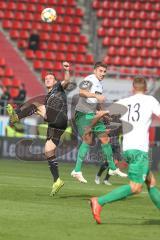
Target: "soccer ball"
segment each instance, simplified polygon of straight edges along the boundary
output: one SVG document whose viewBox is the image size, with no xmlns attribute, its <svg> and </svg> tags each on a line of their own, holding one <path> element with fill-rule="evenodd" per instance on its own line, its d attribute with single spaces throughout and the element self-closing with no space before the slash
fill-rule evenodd
<svg viewBox="0 0 160 240">
<path fill-rule="evenodd" d="M 41 16 L 42 21 L 49 23 L 50 23 L 56 20 L 57 16 L 57 14 L 55 10 L 56 9 L 50 8 L 46 8 L 42 11 Z"/>
</svg>

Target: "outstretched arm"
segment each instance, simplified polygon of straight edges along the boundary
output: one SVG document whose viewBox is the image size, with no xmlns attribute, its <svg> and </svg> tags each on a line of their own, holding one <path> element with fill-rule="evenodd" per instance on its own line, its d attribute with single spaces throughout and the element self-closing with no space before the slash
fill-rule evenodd
<svg viewBox="0 0 160 240">
<path fill-rule="evenodd" d="M 66 87 L 67 89 L 67 87 L 70 82 L 70 64 L 69 63 L 65 61 L 65 62 L 62 63 L 64 71 L 64 79 L 61 84 L 65 90 Z"/>
</svg>

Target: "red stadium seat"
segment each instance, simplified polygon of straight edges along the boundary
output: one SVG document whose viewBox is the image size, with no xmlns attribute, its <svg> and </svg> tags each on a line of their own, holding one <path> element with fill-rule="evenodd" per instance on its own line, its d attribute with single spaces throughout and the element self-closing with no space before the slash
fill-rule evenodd
<svg viewBox="0 0 160 240">
<path fill-rule="evenodd" d="M 160 30 L 160 20 L 156 21 L 156 29 L 159 30 Z"/>
<path fill-rule="evenodd" d="M 26 11 L 24 10 L 30 11 L 27 7 L 26 3 L 18 2 L 16 6 L 16 9 L 19 11 Z M 34 11 L 36 10 L 35 8 Z"/>
<path fill-rule="evenodd" d="M 26 6 L 26 9 L 27 11 L 35 13 L 37 11 L 41 11 L 40 12 L 44 9 L 43 8 L 41 5 L 37 5 L 37 6 L 33 4 L 29 4 L 31 3 L 28 4 L 28 2 L 25 6 Z M 40 6 L 41 6 L 41 10 L 40 10 Z M 21 9 L 21 11 L 22 11 L 22 10 Z"/>
<path fill-rule="evenodd" d="M 138 17 L 138 16 L 137 12 L 132 10 L 132 12 L 131 10 L 128 14 L 128 18 L 131 19 L 137 19 Z"/>
<path fill-rule="evenodd" d="M 112 64 L 112 58 L 110 56 L 106 56 L 103 61 L 105 61 L 103 62 L 107 64 L 110 65 Z"/>
<path fill-rule="evenodd" d="M 60 62 L 55 62 L 53 65 L 53 70 L 57 71 L 61 71 L 62 69 L 62 63 Z"/>
<path fill-rule="evenodd" d="M 98 18 L 106 18 L 107 16 L 107 14 L 105 10 L 101 9 L 100 8 L 97 12 L 97 14 L 96 14 Z"/>
<path fill-rule="evenodd" d="M 49 33 L 45 32 L 41 32 L 43 33 L 40 33 L 40 39 L 44 41 L 49 41 L 50 40 L 50 36 Z"/>
<path fill-rule="evenodd" d="M 106 34 L 107 30 L 102 27 L 101 26 L 98 30 L 98 35 L 99 37 L 103 37 L 107 35 Z"/>
<path fill-rule="evenodd" d="M 3 85 L 7 87 L 7 86 L 11 86 L 12 84 L 12 80 L 9 78 L 4 78 L 3 81 Z"/>
<path fill-rule="evenodd" d="M 157 41 L 156 42 L 155 48 L 156 46 L 159 50 L 160 46 L 160 40 L 159 40 Z M 153 47 L 153 46 L 152 45 L 152 47 Z"/>
<path fill-rule="evenodd" d="M 88 41 L 87 36 L 83 35 L 80 35 L 79 37 L 79 41 L 78 44 L 80 42 L 82 44 L 86 44 L 84 45 L 88 44 Z"/>
<path fill-rule="evenodd" d="M 133 9 L 132 8 L 132 3 L 129 1 L 124 1 L 121 6 L 122 6 L 122 9 L 129 10 Z"/>
<path fill-rule="evenodd" d="M 160 51 L 156 48 L 155 48 L 151 50 L 150 55 L 152 58 L 159 58 L 160 54 Z"/>
<path fill-rule="evenodd" d="M 24 14 L 21 12 L 17 12 L 19 11 L 15 12 L 14 16 L 15 20 L 19 21 L 24 20 Z"/>
<path fill-rule="evenodd" d="M 134 21 L 133 23 L 133 27 L 137 29 L 139 29 L 143 28 L 143 26 L 142 21 L 138 19 L 139 20 Z"/>
<path fill-rule="evenodd" d="M 73 13 L 77 16 L 83 17 L 84 15 L 84 10 L 83 12 L 82 8 L 79 8 L 79 7 L 75 9 L 75 13 Z"/>
<path fill-rule="evenodd" d="M 27 21 L 33 21 L 34 20 L 34 16 L 33 13 L 29 12 L 24 12 L 24 19 Z"/>
<path fill-rule="evenodd" d="M 64 23 L 69 24 L 73 24 L 73 18 L 70 16 L 66 16 L 68 15 L 64 16 Z"/>
<path fill-rule="evenodd" d="M 79 53 L 86 53 L 87 52 L 86 47 L 85 45 L 79 44 L 77 47 Z"/>
<path fill-rule="evenodd" d="M 109 30 L 108 28 L 106 32 L 107 36 L 110 36 L 115 37 L 116 35 L 116 29 L 114 28 L 109 28 Z"/>
<path fill-rule="evenodd" d="M 140 11 L 138 14 L 139 19 L 144 20 L 148 19 L 148 13 L 145 11 Z"/>
<path fill-rule="evenodd" d="M 124 40 L 124 46 L 128 47 L 132 47 L 133 46 L 132 41 L 132 39 L 128 37 Z"/>
<path fill-rule="evenodd" d="M 78 63 L 83 63 L 81 64 L 85 63 L 86 60 L 84 54 L 77 54 L 76 59 L 77 64 Z"/>
<path fill-rule="evenodd" d="M 3 20 L 2 23 L 2 27 L 5 29 L 10 29 L 12 27 L 12 23 L 11 20 Z"/>
<path fill-rule="evenodd" d="M 113 57 L 113 65 L 118 65 L 118 66 L 122 65 L 122 58 L 118 56 L 117 55 L 114 59 Z"/>
<path fill-rule="evenodd" d="M 71 53 L 67 53 L 65 59 L 67 61 L 71 62 L 75 62 L 76 60 L 75 54 Z"/>
<path fill-rule="evenodd" d="M 63 12 L 63 14 L 70 15 L 74 15 L 75 13 L 75 9 L 70 7 L 66 8 Z M 61 13 L 62 15 L 62 12 Z"/>
<path fill-rule="evenodd" d="M 122 44 L 122 39 L 118 37 L 116 37 L 113 39 L 113 43 L 111 43 L 115 46 L 121 46 Z M 111 42 L 111 39 L 110 40 Z"/>
<path fill-rule="evenodd" d="M 123 46 L 121 47 L 117 50 L 117 55 L 123 56 L 127 56 L 128 52 L 126 47 Z"/>
<path fill-rule="evenodd" d="M 111 38 L 109 37 L 105 37 L 103 40 L 102 44 L 104 45 L 102 46 L 107 46 L 111 45 Z M 119 37 L 119 39 L 120 39 L 120 38 Z"/>
<path fill-rule="evenodd" d="M 139 67 L 143 67 L 144 66 L 144 62 L 143 58 L 139 57 L 135 59 L 134 64 L 135 66 Z"/>
<path fill-rule="evenodd" d="M 12 24 L 12 29 L 22 29 L 22 22 L 20 21 L 13 21 Z"/>
<path fill-rule="evenodd" d="M 111 9 L 107 11 L 107 17 L 113 19 L 117 18 L 116 17 L 116 11 L 112 9 Z"/>
<path fill-rule="evenodd" d="M 115 28 L 119 28 L 122 27 L 122 21 L 121 20 L 117 18 L 118 19 L 114 19 L 113 24 L 113 25 Z"/>
<path fill-rule="evenodd" d="M 109 1 L 102 1 L 102 9 L 111 9 L 111 2 Z"/>
<path fill-rule="evenodd" d="M 34 51 L 30 49 L 26 49 L 25 54 L 26 58 L 30 60 L 33 60 L 35 57 L 35 55 Z"/>
<path fill-rule="evenodd" d="M 49 61 L 47 61 L 43 64 L 43 68 L 46 70 L 52 71 L 53 67 L 53 62 Z"/>
<path fill-rule="evenodd" d="M 140 1 L 136 1 L 134 4 L 133 2 L 132 9 L 138 11 L 142 9 L 142 5 Z"/>
<path fill-rule="evenodd" d="M 42 50 L 46 51 L 49 50 L 49 45 L 48 47 L 49 43 L 48 44 L 45 42 L 40 42 L 39 49 Z M 51 50 L 51 49 L 50 48 L 50 50 Z"/>
<path fill-rule="evenodd" d="M 126 19 L 127 18 L 127 14 L 126 11 L 122 10 L 120 10 L 117 12 L 118 16 L 117 17 L 121 19 Z"/>
<path fill-rule="evenodd" d="M 43 62 L 39 60 L 35 60 L 33 65 L 35 70 L 41 70 L 43 67 Z"/>
<path fill-rule="evenodd" d="M 130 29 L 129 33 L 129 37 L 134 38 L 136 38 L 138 33 L 136 29 L 132 28 L 133 29 Z M 140 32 L 141 32 L 141 31 L 140 30 Z"/>
<path fill-rule="evenodd" d="M 18 30 L 11 30 L 10 33 L 9 33 L 11 38 L 14 39 L 18 39 L 20 37 L 19 32 Z"/>
<path fill-rule="evenodd" d="M 70 34 L 71 33 L 75 33 L 72 31 L 72 27 L 71 27 L 68 25 L 62 25 L 61 27 L 61 31 L 62 33 L 66 33 Z"/>
<path fill-rule="evenodd" d="M 124 28 L 122 28 L 118 30 L 118 36 L 122 37 L 122 38 L 127 36 L 127 30 Z"/>
<path fill-rule="evenodd" d="M 72 52 L 76 53 L 77 52 L 77 48 L 75 44 L 69 44 L 68 47 L 68 52 Z M 78 46 L 78 50 L 79 52 L 79 48 Z M 83 44 L 82 46 L 84 46 Z"/>
<path fill-rule="evenodd" d="M 80 34 L 80 30 L 79 26 L 74 26 L 70 27 L 70 32 L 72 32 L 74 34 Z"/>
<path fill-rule="evenodd" d="M 156 4 L 155 2 L 154 9 L 155 11 L 159 12 L 160 10 L 160 3 L 158 1 Z"/>
<path fill-rule="evenodd" d="M 48 50 L 53 51 L 57 51 L 57 44 L 54 42 L 49 42 L 48 45 Z"/>
<path fill-rule="evenodd" d="M 43 51 L 37 50 L 35 53 L 35 58 L 38 60 L 44 60 L 45 58 L 45 53 Z"/>
<path fill-rule="evenodd" d="M 151 39 L 146 39 L 146 41 L 144 43 L 145 47 L 149 48 L 153 48 L 154 44 L 153 40 Z"/>
<path fill-rule="evenodd" d="M 112 7 L 113 9 L 117 10 L 121 9 L 121 5 L 122 5 L 120 1 L 114 1 Z"/>
<path fill-rule="evenodd" d="M 149 56 L 149 52 L 147 48 L 143 48 L 138 51 L 140 51 L 139 54 L 142 58 L 143 57 L 147 58 Z"/>
<path fill-rule="evenodd" d="M 128 56 L 129 57 L 125 57 L 123 61 L 123 64 L 126 66 L 132 66 L 133 64 L 133 58 Z"/>
<path fill-rule="evenodd" d="M 129 49 L 128 54 L 132 57 L 137 57 L 138 53 L 138 52 L 137 48 L 131 47 L 133 48 Z"/>
<path fill-rule="evenodd" d="M 32 28 L 31 22 L 29 22 L 25 21 L 24 23 L 23 21 L 23 29 L 26 30 L 31 30 Z"/>
<path fill-rule="evenodd" d="M 144 28 L 149 29 L 153 29 L 153 25 L 152 21 L 148 20 L 147 19 L 144 23 Z"/>
<path fill-rule="evenodd" d="M 101 2 L 98 1 L 100 0 L 94 0 L 92 4 L 92 8 L 94 9 L 98 9 L 101 8 Z"/>
<path fill-rule="evenodd" d="M 67 52 L 68 51 L 68 47 L 66 43 L 61 43 L 57 44 L 57 51 L 63 52 Z"/>
<path fill-rule="evenodd" d="M 124 27 L 126 28 L 130 28 L 131 30 L 132 26 L 132 20 L 128 19 L 125 19 L 123 23 Z"/>
<path fill-rule="evenodd" d="M 150 12 L 149 17 L 150 20 L 155 21 L 160 18 L 159 17 L 159 16 L 157 12 L 153 11 L 154 12 Z"/>
<path fill-rule="evenodd" d="M 143 39 L 139 38 L 138 37 L 135 41 L 135 45 L 134 43 L 135 46 L 140 48 L 143 47 Z"/>
<path fill-rule="evenodd" d="M 107 18 L 102 21 L 102 26 L 105 27 L 111 27 L 112 21 L 111 19 Z"/>
<path fill-rule="evenodd" d="M 49 51 L 45 53 L 45 59 L 48 61 L 54 61 L 56 57 L 54 53 Z"/>
<path fill-rule="evenodd" d="M 160 35 L 158 31 L 154 29 L 149 33 L 151 39 L 158 39 Z"/>
<path fill-rule="evenodd" d="M 93 64 L 94 63 L 94 59 L 92 54 L 87 54 L 86 57 L 85 62 L 88 64 Z"/>
<path fill-rule="evenodd" d="M 9 3 L 7 3 L 3 1 L 4 2 L 0 2 L 0 9 L 5 10 L 3 9 L 7 9 L 7 4 Z"/>
<path fill-rule="evenodd" d="M 19 35 L 21 39 L 25 39 L 28 40 L 29 38 L 29 32 L 25 30 L 21 30 L 23 31 L 20 31 Z"/>
<path fill-rule="evenodd" d="M 28 46 L 28 41 L 24 40 L 25 39 L 20 39 L 19 41 L 18 39 L 17 45 L 19 49 L 26 49 Z"/>
<path fill-rule="evenodd" d="M 17 88 L 11 88 L 9 91 L 11 98 L 16 98 L 19 94 L 19 89 Z"/>
<path fill-rule="evenodd" d="M 14 13 L 11 11 L 5 11 L 4 15 L 5 19 L 15 19 Z"/>
<path fill-rule="evenodd" d="M 147 39 L 145 38 L 148 38 L 148 30 L 144 29 L 140 29 L 142 30 L 139 32 L 139 37 Z"/>
<path fill-rule="evenodd" d="M 107 55 L 112 56 L 116 56 L 117 54 L 117 52 L 116 47 L 112 46 L 110 47 L 109 47 L 107 51 Z"/>
<path fill-rule="evenodd" d="M 147 11 L 152 11 L 153 9 L 154 8 L 152 3 L 148 2 L 147 1 L 144 5 L 144 10 Z"/>
<path fill-rule="evenodd" d="M 56 57 L 56 61 L 65 61 L 65 54 L 61 52 L 57 52 Z"/>
<path fill-rule="evenodd" d="M 154 65 L 155 67 L 155 60 L 154 59 L 150 57 L 151 58 L 146 59 L 145 64 L 146 67 L 151 67 L 152 69 Z"/>
<path fill-rule="evenodd" d="M 5 76 L 9 78 L 12 78 L 14 75 L 13 70 L 10 68 L 6 68 L 5 71 Z"/>
</svg>

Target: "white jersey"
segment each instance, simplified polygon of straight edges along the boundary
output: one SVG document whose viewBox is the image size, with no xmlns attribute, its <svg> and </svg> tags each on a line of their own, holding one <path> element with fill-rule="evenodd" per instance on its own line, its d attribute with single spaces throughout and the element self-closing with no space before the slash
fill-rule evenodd
<svg viewBox="0 0 160 240">
<path fill-rule="evenodd" d="M 100 94 L 102 94 L 103 89 L 101 83 L 96 77 L 94 74 L 88 76 L 83 80 L 85 81 L 89 82 L 88 81 L 92 83 L 90 90 L 91 93 Z M 97 103 L 97 99 L 95 98 L 87 98 L 87 102 L 90 103 Z"/>
<path fill-rule="evenodd" d="M 80 89 L 85 89 L 92 93 L 101 94 L 102 94 L 103 90 L 103 88 L 101 82 L 96 78 L 95 74 L 91 74 L 93 75 L 89 75 L 85 78 L 83 80 L 79 85 Z M 91 98 L 79 97 L 79 100 L 76 107 L 76 110 L 82 112 L 88 113 L 92 112 L 96 112 L 98 102 L 96 98 Z"/>
<path fill-rule="evenodd" d="M 121 120 L 125 121 L 131 124 L 132 124 L 133 129 L 129 132 L 123 135 L 123 151 L 134 149 L 141 150 L 147 152 L 148 152 L 149 148 L 149 128 L 151 124 L 152 118 L 152 114 L 154 114 L 159 117 L 160 117 L 160 104 L 153 96 L 142 94 L 136 94 L 132 96 L 124 99 L 119 100 L 117 103 L 121 104 L 127 107 L 128 111 L 121 117 Z"/>
</svg>

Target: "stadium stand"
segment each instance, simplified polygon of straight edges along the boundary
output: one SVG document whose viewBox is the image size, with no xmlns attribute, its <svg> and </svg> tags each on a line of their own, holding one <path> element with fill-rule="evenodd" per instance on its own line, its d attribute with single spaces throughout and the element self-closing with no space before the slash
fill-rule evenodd
<svg viewBox="0 0 160 240">
<path fill-rule="evenodd" d="M 102 44 L 102 48 L 105 49 L 106 55 L 103 60 L 109 65 L 114 65 L 118 67 L 124 69 L 124 67 L 135 68 L 133 67 L 142 68 L 147 68 L 150 70 L 150 74 L 153 74 L 153 68 L 154 70 L 154 75 L 159 74 L 159 65 L 158 61 L 159 55 L 159 40 L 160 34 L 159 30 L 160 26 L 160 13 L 159 15 L 160 4 L 158 0 L 150 1 L 152 0 L 144 1 L 122 1 L 118 0 L 114 1 L 104 0 L 106 1 L 93 0 L 92 7 L 95 11 L 99 26 L 97 32 L 99 40 Z"/>
<path fill-rule="evenodd" d="M 33 62 L 33 67 L 38 71 L 52 70 L 57 71 L 54 66 L 54 62 L 60 62 L 66 59 L 75 65 L 78 64 L 85 64 L 89 65 L 93 64 L 94 59 L 92 54 L 89 54 L 87 49 L 88 43 L 88 39 L 85 35 L 81 34 L 82 23 L 84 15 L 84 11 L 79 6 L 78 8 L 75 0 L 68 0 L 64 1 L 52 0 L 38 1 L 22 1 L 18 2 L 12 1 L 0 1 L 0 16 L 3 28 L 8 31 L 11 39 L 17 42 L 18 48 L 25 51 L 25 55 L 27 59 Z M 52 24 L 43 23 L 40 17 L 41 11 L 46 7 L 54 7 L 57 12 L 58 17 L 56 21 Z M 40 45 L 39 50 L 34 52 L 28 49 L 28 39 L 32 29 L 37 30 L 40 36 Z M 57 73 L 58 75 L 59 69 Z"/>
</svg>

